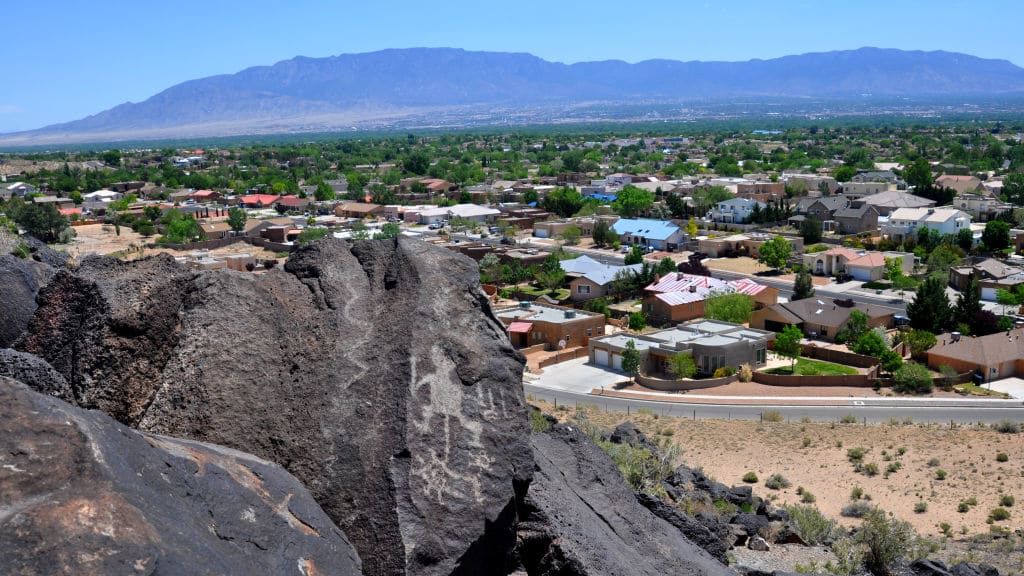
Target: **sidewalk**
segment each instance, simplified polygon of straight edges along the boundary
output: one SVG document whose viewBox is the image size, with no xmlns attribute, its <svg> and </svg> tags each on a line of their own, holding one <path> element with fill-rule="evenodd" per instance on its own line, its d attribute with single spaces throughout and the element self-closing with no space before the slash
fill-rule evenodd
<svg viewBox="0 0 1024 576">
<path fill-rule="evenodd" d="M 1018 408 L 1024 406 L 1024 401 L 1016 399 L 931 398 L 895 397 L 863 397 L 849 396 L 845 397 L 809 396 L 726 396 L 701 394 L 624 390 L 605 389 L 593 389 L 590 395 L 687 404 L 806 406 L 843 406 L 934 407 Z"/>
</svg>

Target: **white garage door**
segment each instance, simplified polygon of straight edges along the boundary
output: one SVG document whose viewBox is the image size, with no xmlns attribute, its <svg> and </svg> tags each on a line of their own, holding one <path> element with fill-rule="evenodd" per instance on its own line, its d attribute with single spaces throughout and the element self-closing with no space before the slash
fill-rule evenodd
<svg viewBox="0 0 1024 576">
<path fill-rule="evenodd" d="M 622 355 L 617 355 L 612 355 L 612 367 L 617 370 L 622 370 Z"/>
<path fill-rule="evenodd" d="M 609 366 L 609 356 L 608 351 L 599 349 L 595 349 L 595 364 L 599 366 Z"/>
</svg>

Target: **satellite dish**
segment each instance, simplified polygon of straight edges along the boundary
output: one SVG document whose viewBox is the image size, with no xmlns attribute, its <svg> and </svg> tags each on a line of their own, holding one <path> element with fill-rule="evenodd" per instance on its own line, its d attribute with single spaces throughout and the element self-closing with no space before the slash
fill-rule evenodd
<svg viewBox="0 0 1024 576">
<path fill-rule="evenodd" d="M 562 339 L 558 341 L 558 348 L 560 349 L 564 349 L 566 345 L 566 341 L 563 339 Z"/>
</svg>

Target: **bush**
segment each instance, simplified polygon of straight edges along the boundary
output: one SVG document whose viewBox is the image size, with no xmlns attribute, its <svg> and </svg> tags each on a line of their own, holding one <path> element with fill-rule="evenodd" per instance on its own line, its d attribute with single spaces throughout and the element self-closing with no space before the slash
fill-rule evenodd
<svg viewBox="0 0 1024 576">
<path fill-rule="evenodd" d="M 947 476 L 947 472 L 943 469 L 942 470 L 941 468 L 936 470 L 935 474 L 935 478 L 938 480 L 945 480 Z"/>
<path fill-rule="evenodd" d="M 918 501 L 920 502 L 915 503 L 914 508 L 913 507 L 915 513 L 921 514 L 926 512 L 928 507 L 926 502 L 922 501 Z"/>
<path fill-rule="evenodd" d="M 970 505 L 966 502 L 962 501 L 958 504 L 957 508 L 957 512 L 960 513 L 966 513 L 970 511 Z"/>
<path fill-rule="evenodd" d="M 1005 453 L 999 452 L 1001 453 L 997 453 L 996 457 L 996 461 L 999 462 L 1007 462 L 1008 460 L 1008 455 Z"/>
<path fill-rule="evenodd" d="M 759 480 L 756 474 L 752 471 L 749 471 L 743 475 L 742 480 L 743 482 L 753 484 L 758 482 Z"/>
<path fill-rule="evenodd" d="M 801 495 L 801 502 L 805 504 L 811 504 L 816 502 L 816 498 L 814 494 L 809 491 L 805 489 Z"/>
<path fill-rule="evenodd" d="M 732 367 L 728 366 L 724 366 L 716 369 L 713 374 L 713 378 L 719 378 L 731 376 L 736 373 L 736 369 Z"/>
<path fill-rule="evenodd" d="M 929 467 L 935 467 L 939 466 L 940 462 L 937 458 L 931 458 L 927 463 L 928 468 Z"/>
<path fill-rule="evenodd" d="M 773 410 L 762 411 L 762 420 L 766 422 L 770 422 L 774 423 L 781 422 L 785 419 L 779 411 Z"/>
<path fill-rule="evenodd" d="M 827 518 L 815 506 L 806 506 L 794 505 L 785 507 L 793 527 L 799 536 L 808 544 L 817 545 L 832 539 L 836 532 L 835 522 Z"/>
<path fill-rule="evenodd" d="M 879 467 L 876 463 L 872 462 L 873 463 L 868 463 L 863 466 L 863 473 L 867 476 L 872 477 L 878 475 L 879 471 Z"/>
<path fill-rule="evenodd" d="M 1015 434 L 1020 432 L 1020 426 L 1015 422 L 1007 420 L 1003 420 L 993 425 L 993 428 L 997 431 L 1001 433 L 1011 434 Z"/>
<path fill-rule="evenodd" d="M 999 505 L 1003 507 L 1013 507 L 1015 503 L 1015 497 L 1009 494 L 1005 494 L 1000 496 Z"/>
<path fill-rule="evenodd" d="M 839 423 L 846 424 L 853 424 L 857 423 L 857 417 L 852 414 L 847 414 L 842 416 Z"/>
<path fill-rule="evenodd" d="M 840 516 L 852 518 L 863 518 L 868 513 L 874 509 L 874 506 L 863 500 L 857 500 L 842 507 Z"/>
<path fill-rule="evenodd" d="M 924 366 L 913 362 L 908 362 L 899 367 L 893 375 L 893 390 L 899 393 L 910 394 L 926 394 L 932 392 L 933 384 L 930 371 Z"/>
<path fill-rule="evenodd" d="M 850 500 L 855 501 L 860 500 L 863 495 L 863 490 L 860 486 L 855 486 L 851 491 Z"/>
<path fill-rule="evenodd" d="M 753 372 L 751 366 L 746 363 L 740 365 L 738 372 L 738 379 L 742 382 L 748 382 L 752 381 L 752 376 Z"/>
<path fill-rule="evenodd" d="M 663 444 L 658 454 L 645 448 L 635 447 L 628 444 L 617 444 L 598 439 L 595 442 L 611 457 L 627 482 L 636 492 L 646 492 L 654 494 L 664 494 L 662 482 L 671 475 L 678 452 L 678 446 L 668 442 Z"/>
<path fill-rule="evenodd" d="M 1009 511 L 1002 507 L 998 507 L 992 509 L 989 514 L 988 518 L 995 522 L 1007 520 L 1011 517 Z"/>
<path fill-rule="evenodd" d="M 865 515 L 863 523 L 855 538 L 864 548 L 864 565 L 873 575 L 887 575 L 896 564 L 905 558 L 915 543 L 916 535 L 909 523 L 892 518 L 880 509 L 875 509 Z"/>
<path fill-rule="evenodd" d="M 865 454 L 865 449 L 861 447 L 856 447 L 847 450 L 847 459 L 851 462 L 858 462 L 862 461 Z"/>
<path fill-rule="evenodd" d="M 790 487 L 791 485 L 790 481 L 780 474 L 772 474 L 765 482 L 765 486 L 772 490 L 778 490 Z"/>
<path fill-rule="evenodd" d="M 551 423 L 541 411 L 536 409 L 531 409 L 530 418 L 532 432 L 539 433 L 545 432 L 551 428 Z"/>
</svg>

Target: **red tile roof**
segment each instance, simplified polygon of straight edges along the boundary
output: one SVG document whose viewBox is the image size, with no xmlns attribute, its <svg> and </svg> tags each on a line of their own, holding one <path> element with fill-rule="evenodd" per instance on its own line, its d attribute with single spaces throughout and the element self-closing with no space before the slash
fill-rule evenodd
<svg viewBox="0 0 1024 576">
<path fill-rule="evenodd" d="M 526 322 L 511 322 L 508 327 L 508 332 L 513 333 L 529 333 L 532 328 L 532 323 Z"/>
</svg>

